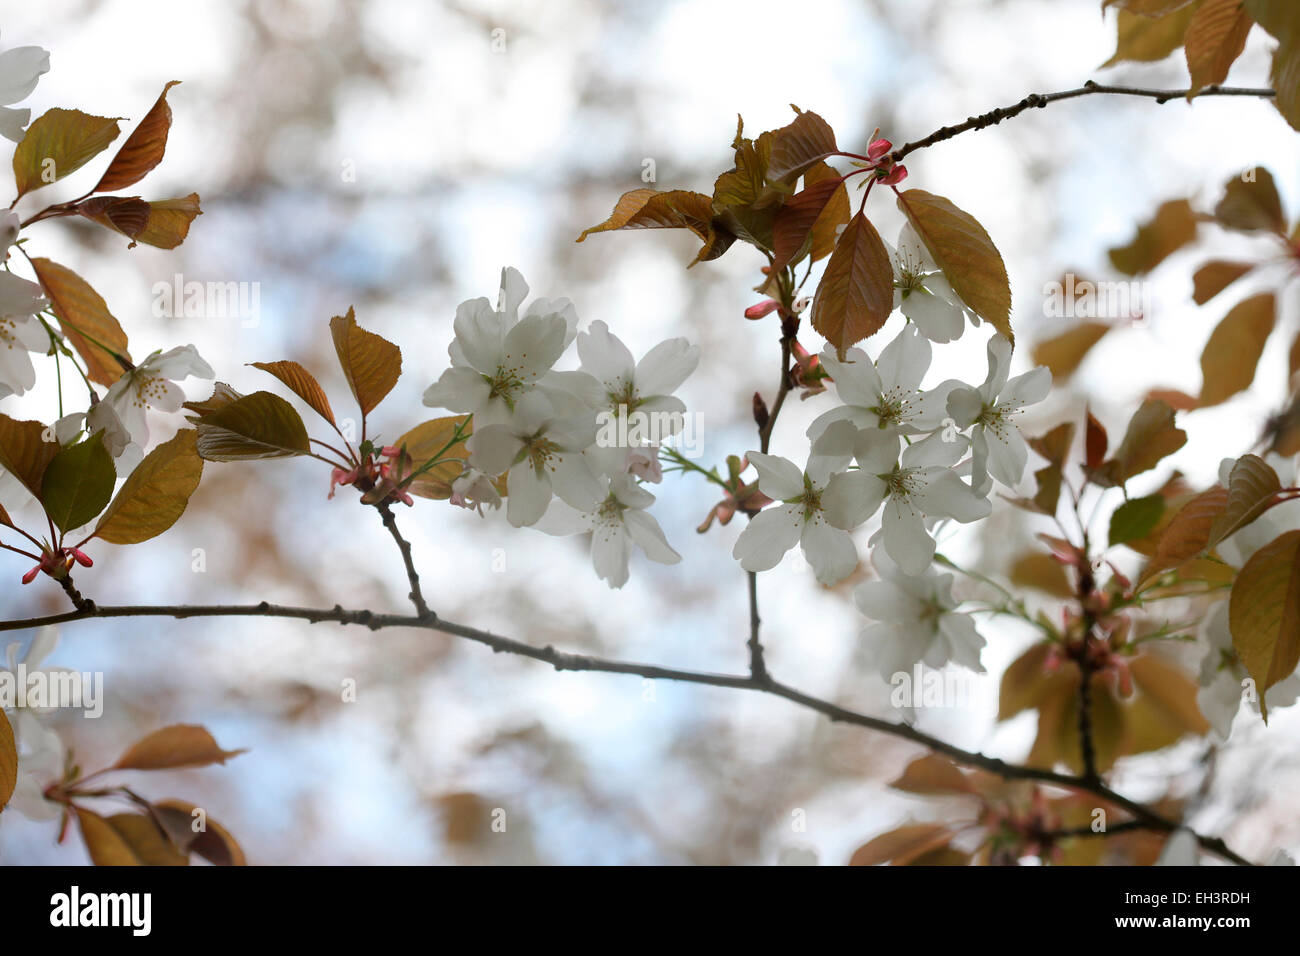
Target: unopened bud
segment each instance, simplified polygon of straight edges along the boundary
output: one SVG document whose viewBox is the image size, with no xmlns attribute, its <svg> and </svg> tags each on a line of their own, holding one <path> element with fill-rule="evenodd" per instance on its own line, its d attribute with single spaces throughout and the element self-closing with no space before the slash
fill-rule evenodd
<svg viewBox="0 0 1300 956">
<path fill-rule="evenodd" d="M 768 408 L 762 396 L 759 392 L 755 392 L 753 397 L 752 408 L 754 421 L 761 431 L 767 427 L 770 417 Z"/>
</svg>

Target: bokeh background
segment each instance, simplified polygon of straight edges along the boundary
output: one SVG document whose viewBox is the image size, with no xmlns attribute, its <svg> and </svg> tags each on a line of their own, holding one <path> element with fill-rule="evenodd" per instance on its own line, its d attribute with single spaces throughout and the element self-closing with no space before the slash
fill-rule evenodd
<svg viewBox="0 0 1300 956">
<path fill-rule="evenodd" d="M 4 6 L 3 45 L 41 44 L 53 64 L 26 105 L 140 118 L 169 79 L 175 119 L 165 163 L 144 184 L 149 198 L 200 192 L 205 212 L 176 252 L 136 247 L 94 226 L 58 221 L 34 227 L 30 246 L 86 275 L 130 332 L 135 355 L 192 341 L 224 380 L 243 391 L 277 386 L 246 362 L 295 358 L 316 372 L 341 407 L 347 390 L 334 363 L 326 322 L 355 304 L 359 321 L 402 346 L 405 374 L 374 420 L 388 438 L 431 416 L 419 396 L 444 368 L 456 303 L 495 294 L 502 265 L 519 267 L 537 295 L 571 297 L 584 323 L 602 318 L 639 354 L 667 336 L 686 335 L 702 347 L 702 365 L 681 394 L 703 416 L 705 464 L 753 447 L 750 395 L 776 388 L 776 322 L 745 322 L 760 259 L 748 246 L 686 272 L 695 240 L 677 232 L 606 234 L 573 244 L 654 161 L 657 187 L 707 191 L 729 165 L 737 112 L 753 133 L 788 123 L 790 102 L 824 115 L 847 148 L 863 148 L 876 126 L 898 143 L 1031 93 L 1070 88 L 1089 78 L 1184 86 L 1182 59 L 1098 70 L 1114 49 L 1114 25 L 1092 0 L 747 0 L 349 3 L 320 0 L 47 0 Z M 225 767 L 133 779 L 143 794 L 188 798 L 236 833 L 253 863 L 844 863 L 858 844 L 900 822 L 969 812 L 884 787 L 919 750 L 894 739 L 829 723 L 782 701 L 744 693 L 550 669 L 436 635 L 268 621 L 121 620 L 68 625 L 51 663 L 106 673 L 108 710 L 98 721 L 63 714 L 58 726 L 88 766 L 110 762 L 134 738 L 166 722 L 205 723 L 224 746 L 250 749 Z M 1042 315 L 1043 284 L 1066 272 L 1114 279 L 1105 255 L 1165 198 L 1191 196 L 1211 206 L 1223 181 L 1258 162 L 1273 169 L 1292 214 L 1300 200 L 1300 141 L 1268 104 L 1245 99 L 1166 104 L 1095 96 L 1054 106 L 910 157 L 911 183 L 951 198 L 985 224 L 1008 263 L 1022 342 L 1061 331 Z M 747 623 L 744 577 L 729 555 L 741 522 L 695 534 L 716 496 L 698 477 L 667 476 L 655 512 L 684 561 L 669 569 L 635 559 L 630 584 L 615 593 L 594 577 L 581 539 L 557 539 L 429 501 L 401 514 L 433 606 L 443 617 L 567 649 L 709 670 L 742 670 Z M 327 475 L 310 460 L 210 466 L 184 520 L 142 548 L 99 547 L 79 585 L 99 602 L 254 601 L 403 609 L 406 591 L 399 557 L 375 516 L 346 493 L 327 501 Z M 985 624 L 987 675 L 972 678 L 968 707 L 898 712 L 861 641 L 848 583 L 826 591 L 795 552 L 761 583 L 769 666 L 797 687 L 1009 759 L 1023 759 L 1033 735 L 1032 714 L 996 725 L 997 677 L 1033 635 L 1004 620 Z M 1195 253 L 1178 253 L 1150 279 L 1150 320 L 1107 337 L 1074 378 L 1025 422 L 1030 434 L 1080 412 L 1086 399 L 1114 434 L 1153 385 L 1197 391 L 1199 349 L 1221 312 L 1191 305 L 1190 263 L 1239 250 L 1244 241 L 1211 232 Z M 1269 728 L 1242 717 L 1194 819 L 1250 856 L 1300 846 L 1298 721 L 1281 712 Z M 1191 442 L 1172 462 L 1196 482 L 1212 481 L 1220 457 L 1244 453 L 1285 394 L 1286 356 L 1269 349 L 1252 393 L 1186 420 Z M 152 287 L 180 273 L 186 280 L 258 283 L 258 315 L 155 318 Z M 1139 799 L 1200 786 L 1208 745 L 1192 742 L 1120 764 L 1116 784 Z M 1007 507 L 980 528 L 943 542 L 948 553 L 994 573 L 1029 548 L 1037 527 Z M 53 827 L 7 818 L 0 830 L 0 863 L 81 862 L 84 848 L 54 843 Z M 64 609 L 57 588 L 18 585 L 22 560 L 0 557 L 0 615 L 15 617 Z M 936 352 L 933 377 L 984 378 L 984 329 Z M 773 449 L 801 459 L 805 426 L 831 399 L 788 404 Z M 1266 85 L 1268 43 L 1257 29 L 1231 80 Z M 42 389 L 0 409 L 51 418 L 52 390 Z M 880 196 L 870 208 L 888 238 L 902 223 Z M 78 195 L 93 171 L 44 191 L 54 200 Z M 506 833 L 487 828 L 493 809 L 506 811 Z M 342 681 L 357 681 L 357 702 L 341 702 Z M 156 418 L 160 438 L 180 423 Z"/>
</svg>

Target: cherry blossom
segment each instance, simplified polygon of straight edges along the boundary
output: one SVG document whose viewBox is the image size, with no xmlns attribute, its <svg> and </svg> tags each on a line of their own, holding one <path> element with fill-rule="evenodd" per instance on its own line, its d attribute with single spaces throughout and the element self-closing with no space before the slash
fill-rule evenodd
<svg viewBox="0 0 1300 956">
<path fill-rule="evenodd" d="M 9 395 L 21 395 L 35 385 L 36 373 L 29 352 L 45 353 L 51 348 L 50 335 L 36 315 L 47 305 L 40 286 L 5 271 L 0 271 L 0 399 Z"/>
<path fill-rule="evenodd" d="M 506 423 L 492 425 L 476 430 L 468 442 L 471 464 L 489 476 L 508 472 L 507 520 L 516 527 L 534 524 L 546 511 L 554 494 L 581 512 L 592 509 L 603 499 L 602 488 L 582 452 L 594 442 L 596 429 L 594 415 L 576 400 L 562 394 L 547 395 L 534 391 L 522 395 Z"/>
<path fill-rule="evenodd" d="M 862 614 L 874 622 L 862 631 L 862 637 L 870 645 L 880 672 L 887 679 L 897 672 L 908 672 L 918 663 L 937 668 L 952 662 L 982 673 L 980 653 L 985 644 L 970 615 L 954 611 L 958 604 L 952 593 L 953 575 L 927 568 L 920 574 L 905 573 L 882 548 L 875 548 L 871 560 L 880 578 L 858 585 L 853 595 L 855 605 Z"/>
<path fill-rule="evenodd" d="M 991 512 L 990 502 L 965 484 L 952 467 L 966 448 L 966 439 L 940 432 L 907 447 L 899 458 L 899 438 L 891 432 L 864 428 L 859 432 L 855 456 L 862 473 L 869 478 L 867 496 L 857 507 L 873 512 L 883 499 L 884 507 L 880 537 L 889 555 L 906 573 L 920 575 L 929 566 L 935 552 L 935 544 L 926 529 L 926 517 L 950 518 L 966 523 L 988 516 Z"/>
<path fill-rule="evenodd" d="M 620 474 L 598 479 L 603 493 L 594 507 L 577 510 L 562 500 L 554 501 L 536 527 L 545 533 L 561 536 L 592 532 L 591 556 L 597 575 L 613 589 L 621 588 L 629 579 L 629 562 L 634 546 L 639 547 L 649 559 L 664 565 L 676 564 L 682 558 L 669 545 L 659 523 L 646 510 L 655 500 L 654 495 L 639 486 L 631 475 Z"/>
<path fill-rule="evenodd" d="M 454 325 L 456 337 L 451 346 L 464 358 L 464 364 L 453 364 L 424 394 L 424 405 L 473 415 L 476 429 L 507 422 L 523 396 L 529 393 L 552 367 L 564 351 L 567 326 L 565 319 L 557 314 L 527 316 L 507 328 L 502 314 L 486 307 L 486 300 L 479 300 L 484 307 L 458 310 Z"/>
<path fill-rule="evenodd" d="M 1012 345 L 1003 335 L 995 334 L 988 342 L 988 374 L 984 384 L 977 388 L 956 384 L 948 395 L 947 413 L 962 429 L 971 427 L 973 483 L 979 487 L 986 472 L 1008 487 L 1016 485 L 1024 474 L 1028 451 L 1027 444 L 1015 424 L 1015 418 L 1028 406 L 1043 401 L 1051 388 L 1051 373 L 1046 367 L 1040 367 L 1008 380 Z"/>
<path fill-rule="evenodd" d="M 24 46 L 9 49 L 0 54 L 0 135 L 16 143 L 22 139 L 30 117 L 30 109 L 13 109 L 9 107 L 23 100 L 33 92 L 41 75 L 50 70 L 49 52 L 37 46 Z"/>
<path fill-rule="evenodd" d="M 151 408 L 170 413 L 180 411 L 185 400 L 185 393 L 176 383 L 190 376 L 212 380 L 214 371 L 191 344 L 153 353 L 139 365 L 123 374 L 109 389 L 104 399 L 116 414 L 135 444 L 144 447 L 148 441 L 147 409 Z"/>
<path fill-rule="evenodd" d="M 960 337 L 964 331 L 966 309 L 943 273 L 935 263 L 924 243 L 909 222 L 902 230 L 897 247 L 891 250 L 895 275 L 894 308 L 900 310 L 928 340 L 941 343 L 952 341 Z M 978 319 L 972 314 L 972 320 L 978 324 Z"/>
<path fill-rule="evenodd" d="M 462 474 L 453 481 L 451 494 L 449 499 L 450 503 L 456 506 L 476 511 L 482 517 L 484 504 L 495 510 L 500 508 L 502 498 L 490 476 L 476 468 L 467 466 Z"/>
<path fill-rule="evenodd" d="M 869 494 L 870 476 L 845 470 L 851 461 L 857 432 L 850 422 L 833 423 L 815 443 L 805 471 L 786 458 L 750 451 L 747 457 L 759 473 L 759 489 L 779 504 L 755 515 L 737 540 L 732 553 L 746 571 L 764 571 L 775 567 L 790 548 L 799 543 L 819 582 L 831 586 L 849 575 L 857 565 L 858 556 L 849 531 L 870 516 L 860 504 Z"/>
<path fill-rule="evenodd" d="M 620 419 L 628 419 L 623 428 L 603 428 L 590 455 L 598 472 L 614 474 L 627 469 L 629 448 L 644 448 L 681 430 L 686 409 L 684 403 L 671 394 L 693 373 L 699 362 L 699 349 L 684 338 L 673 338 L 657 344 L 637 362 L 623 342 L 610 332 L 605 322 L 598 320 L 576 338 L 581 364 L 580 369 L 596 384 L 586 398 L 601 415 L 602 425 L 618 424 Z M 612 443 L 602 438 L 608 431 L 623 436 L 631 434 L 633 421 L 648 422 L 654 419 L 654 441 L 629 439 Z"/>
<path fill-rule="evenodd" d="M 809 438 L 817 438 L 832 422 L 846 420 L 862 428 L 891 428 L 905 435 L 931 432 L 942 424 L 947 392 L 953 385 L 931 392 L 921 393 L 919 386 L 929 367 L 931 359 L 931 343 L 909 324 L 882 351 L 878 360 L 874 362 L 859 348 L 848 349 L 845 362 L 839 360 L 833 347 L 828 346 L 820 356 L 821 363 L 834 380 L 837 394 L 843 404 L 819 416 L 808 429 Z"/>
</svg>

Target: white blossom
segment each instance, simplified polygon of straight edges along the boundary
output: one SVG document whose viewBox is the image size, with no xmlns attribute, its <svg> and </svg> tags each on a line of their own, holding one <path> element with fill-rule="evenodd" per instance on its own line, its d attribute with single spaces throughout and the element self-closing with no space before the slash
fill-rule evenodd
<svg viewBox="0 0 1300 956">
<path fill-rule="evenodd" d="M 36 315 L 47 305 L 40 286 L 6 271 L 0 271 L 0 399 L 10 395 L 21 395 L 35 385 L 36 373 L 29 352 L 46 353 L 51 345 L 50 335 Z"/>
<path fill-rule="evenodd" d="M 931 363 L 931 344 L 912 325 L 908 325 L 883 350 L 875 363 L 860 349 L 848 349 L 845 362 L 839 360 L 833 347 L 828 346 L 821 355 L 821 362 L 834 380 L 837 394 L 843 404 L 819 416 L 808 429 L 808 436 L 815 439 L 834 421 L 847 420 L 862 428 L 891 428 L 903 434 L 929 433 L 939 427 L 943 422 L 947 392 L 955 383 L 946 384 L 938 390 L 923 393 L 919 387 Z"/>
<path fill-rule="evenodd" d="M 1051 389 L 1051 372 L 1042 366 L 1008 380 L 1012 349 L 1011 341 L 996 333 L 988 342 L 988 376 L 978 389 L 962 385 L 953 388 L 947 399 L 947 414 L 962 428 L 971 427 L 972 457 L 972 483 L 979 487 L 988 473 L 1006 486 L 1015 486 L 1024 474 L 1028 452 L 1027 446 L 1014 421 L 1026 406 L 1042 401 Z"/>
<path fill-rule="evenodd" d="M 747 458 L 757 471 L 759 490 L 777 503 L 753 516 L 734 546 L 733 555 L 746 571 L 764 571 L 775 567 L 790 548 L 799 543 L 819 582 L 831 586 L 851 574 L 859 559 L 849 531 L 871 516 L 861 505 L 870 493 L 868 476 L 845 470 L 851 461 L 858 430 L 849 422 L 833 423 L 815 443 L 805 471 L 786 458 L 750 451 Z"/>
<path fill-rule="evenodd" d="M 580 370 L 587 377 L 570 380 L 586 384 L 584 397 L 599 414 L 602 427 L 595 447 L 590 454 L 597 470 L 605 474 L 615 474 L 627 469 L 629 449 L 646 448 L 676 434 L 684 424 L 685 404 L 672 394 L 697 368 L 700 350 L 683 338 L 673 338 L 657 344 L 637 362 L 623 342 L 610 332 L 605 322 L 597 320 L 591 323 L 589 330 L 577 335 L 577 347 L 581 362 Z M 640 434 L 649 428 L 651 435 Z"/>
<path fill-rule="evenodd" d="M 151 408 L 170 413 L 179 412 L 185 400 L 185 393 L 176 383 L 190 376 L 212 380 L 214 372 L 192 344 L 164 351 L 156 351 L 134 368 L 123 374 L 109 389 L 103 401 L 109 405 L 129 434 L 133 443 L 143 448 L 148 442 L 147 410 Z"/>
<path fill-rule="evenodd" d="M 37 46 L 24 46 L 6 50 L 0 54 L 0 134 L 16 143 L 22 139 L 30 117 L 30 109 L 13 109 L 9 107 L 23 100 L 33 92 L 41 75 L 49 71 L 49 52 Z"/>
<path fill-rule="evenodd" d="M 891 250 L 894 264 L 894 308 L 900 310 L 928 340 L 943 343 L 958 339 L 964 331 L 966 309 L 910 223 L 903 227 L 896 250 Z M 972 320 L 978 325 L 978 320 L 972 312 Z"/>
<path fill-rule="evenodd" d="M 897 435 L 876 429 L 864 429 L 859 432 L 855 455 L 861 472 L 869 478 L 867 500 L 860 506 L 873 511 L 883 499 L 884 506 L 881 530 L 878 535 L 890 557 L 908 574 L 921 574 L 930 565 L 936 547 L 926 528 L 925 518 L 950 518 L 966 523 L 988 516 L 991 512 L 991 503 L 964 483 L 953 468 L 966 446 L 966 440 L 944 440 L 958 437 L 937 433 L 907 447 L 899 458 Z"/>
<path fill-rule="evenodd" d="M 634 546 L 639 547 L 649 559 L 664 565 L 673 565 L 681 560 L 680 555 L 670 547 L 658 522 L 646 510 L 655 500 L 654 495 L 639 486 L 634 478 L 626 473 L 598 479 L 603 492 L 597 504 L 588 509 L 575 509 L 562 500 L 554 501 L 536 527 L 547 534 L 562 536 L 591 532 L 591 559 L 598 576 L 612 588 L 621 588 L 629 578 L 629 562 Z"/>
<path fill-rule="evenodd" d="M 596 426 L 594 416 L 587 407 L 569 396 L 532 391 L 520 396 L 506 422 L 477 429 L 468 441 L 471 465 L 492 476 L 507 472 L 507 520 L 516 527 L 534 524 L 545 512 L 555 494 L 574 508 L 585 511 L 595 507 L 603 497 L 602 488 L 582 452 L 594 442 Z"/>
<path fill-rule="evenodd" d="M 858 585 L 853 596 L 855 605 L 863 615 L 876 623 L 867 626 L 860 634 L 870 646 L 881 674 L 887 678 L 898 672 L 910 672 L 917 663 L 936 668 L 955 663 L 983 673 L 980 653 L 985 644 L 970 615 L 955 611 L 958 604 L 952 593 L 953 575 L 927 568 L 920 574 L 907 574 L 880 548 L 876 548 L 871 558 L 880 578 Z"/>
</svg>

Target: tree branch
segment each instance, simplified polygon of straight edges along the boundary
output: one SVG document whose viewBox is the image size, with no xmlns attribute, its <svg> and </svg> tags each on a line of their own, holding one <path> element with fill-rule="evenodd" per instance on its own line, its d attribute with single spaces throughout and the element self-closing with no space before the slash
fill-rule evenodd
<svg viewBox="0 0 1300 956">
<path fill-rule="evenodd" d="M 409 597 L 416 609 L 420 618 L 432 618 L 437 617 L 429 608 L 422 594 L 418 573 L 414 565 L 410 543 L 404 539 L 399 530 L 389 502 L 385 501 L 375 506 L 381 515 L 384 524 L 397 544 L 403 559 L 410 588 Z"/>
<path fill-rule="evenodd" d="M 1095 94 L 1121 95 L 1153 99 L 1159 104 L 1186 97 L 1191 90 L 1164 90 L 1105 85 L 1089 80 L 1081 88 L 1046 94 L 1031 94 L 1014 105 L 998 108 L 955 125 L 942 127 L 924 138 L 904 145 L 890 154 L 893 161 L 898 162 L 910 153 L 953 138 L 965 132 L 988 128 L 1032 108 L 1045 108 L 1048 104 Z M 1264 88 L 1223 87 L 1214 85 L 1197 92 L 1195 98 L 1210 96 L 1239 96 L 1261 98 L 1276 97 L 1276 91 Z"/>
<path fill-rule="evenodd" d="M 1092 781 L 1046 769 L 1011 764 L 977 752 L 964 750 L 903 723 L 896 723 L 848 709 L 808 694 L 770 678 L 763 682 L 750 675 L 731 675 L 687 670 L 562 652 L 550 645 L 542 647 L 438 618 L 345 609 L 337 605 L 332 608 L 305 608 L 261 603 L 253 605 L 141 605 L 101 606 L 88 602 L 84 609 L 22 620 L 0 622 L 0 632 L 67 623 L 94 618 L 167 617 L 182 619 L 205 617 L 255 617 L 294 619 L 317 623 L 329 622 L 366 627 L 373 631 L 396 627 L 418 628 L 456 636 L 487 646 L 497 653 L 510 653 L 546 663 L 558 671 L 581 671 L 622 674 L 694 684 L 753 691 L 778 697 L 839 722 L 867 728 L 916 743 L 965 765 L 986 770 L 1005 779 L 1032 781 L 1094 795 L 1130 814 L 1143 829 L 1170 833 L 1183 827 L 1142 804 L 1122 796 L 1097 779 Z M 1202 848 L 1238 865 L 1251 864 L 1229 848 L 1221 838 L 1194 834 Z"/>
</svg>

